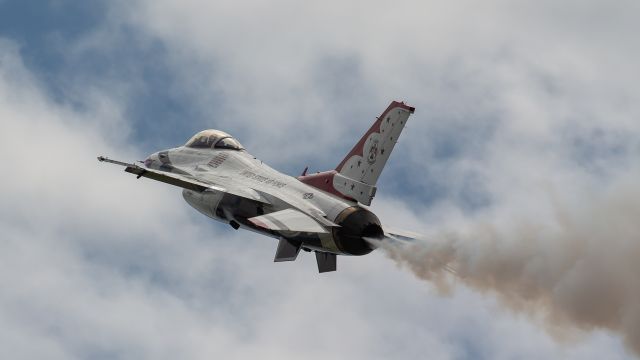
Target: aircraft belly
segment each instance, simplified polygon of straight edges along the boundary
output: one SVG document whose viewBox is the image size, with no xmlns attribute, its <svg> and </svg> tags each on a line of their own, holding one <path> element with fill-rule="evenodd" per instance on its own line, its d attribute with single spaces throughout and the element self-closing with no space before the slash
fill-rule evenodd
<svg viewBox="0 0 640 360">
<path fill-rule="evenodd" d="M 203 214 L 215 220 L 227 223 L 234 221 L 238 223 L 241 228 L 274 238 L 285 238 L 302 243 L 302 247 L 308 250 L 328 252 L 338 254 L 342 254 L 335 244 L 331 233 L 314 233 L 287 231 L 274 231 L 265 229 L 257 226 L 247 219 L 278 210 L 273 206 L 264 204 L 240 197 L 225 193 L 209 191 L 200 193 L 184 189 L 183 196 L 186 202 Z"/>
<path fill-rule="evenodd" d="M 241 188 L 254 190 L 265 201 L 261 202 L 245 197 L 237 196 L 228 192 L 215 199 L 196 198 L 195 193 L 187 190 L 183 192 L 188 203 L 202 213 L 216 220 L 227 223 L 236 222 L 241 228 L 275 238 L 285 238 L 302 243 L 303 249 L 339 254 L 343 254 L 335 243 L 330 226 L 336 226 L 332 222 L 342 210 L 353 205 L 329 195 L 316 188 L 303 184 L 296 179 L 278 172 L 263 164 L 259 163 L 253 159 L 238 159 L 231 156 L 219 167 L 212 172 L 202 171 L 199 175 L 228 188 Z M 260 227 L 247 219 L 287 209 L 289 208 L 298 210 L 310 216 L 327 229 L 327 233 L 300 232 L 271 230 Z M 233 182 L 227 183 L 233 177 Z"/>
</svg>

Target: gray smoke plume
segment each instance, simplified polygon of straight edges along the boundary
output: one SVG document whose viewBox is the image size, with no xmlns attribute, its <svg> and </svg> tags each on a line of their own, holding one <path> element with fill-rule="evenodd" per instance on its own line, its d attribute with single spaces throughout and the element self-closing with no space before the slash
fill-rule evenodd
<svg viewBox="0 0 640 360">
<path fill-rule="evenodd" d="M 406 246 L 387 244 L 382 246 L 390 257 L 422 279 L 434 282 L 440 290 L 448 291 L 453 282 L 460 282 L 478 291 L 493 294 L 510 309 L 528 314 L 534 319 L 542 321 L 553 335 L 572 334 L 577 330 L 607 329 L 619 333 L 628 347 L 640 356 L 640 186 L 632 183 L 618 186 L 610 192 L 581 199 L 582 206 L 564 206 L 554 199 L 555 212 L 551 222 L 539 222 L 534 219 L 510 219 L 510 223 L 485 221 L 472 223 L 461 230 L 438 230 L 424 239 Z M 447 270 L 448 266 L 455 268 L 457 275 L 453 276 Z"/>
</svg>

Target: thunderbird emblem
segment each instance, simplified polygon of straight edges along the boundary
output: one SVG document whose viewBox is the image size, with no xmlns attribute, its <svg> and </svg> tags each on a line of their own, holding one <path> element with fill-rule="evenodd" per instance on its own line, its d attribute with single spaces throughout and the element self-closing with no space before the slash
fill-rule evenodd
<svg viewBox="0 0 640 360">
<path fill-rule="evenodd" d="M 375 163 L 377 157 L 378 151 L 378 140 L 376 139 L 377 140 L 373 140 L 373 143 L 369 151 L 369 154 L 367 160 L 369 164 L 371 164 Z"/>
</svg>

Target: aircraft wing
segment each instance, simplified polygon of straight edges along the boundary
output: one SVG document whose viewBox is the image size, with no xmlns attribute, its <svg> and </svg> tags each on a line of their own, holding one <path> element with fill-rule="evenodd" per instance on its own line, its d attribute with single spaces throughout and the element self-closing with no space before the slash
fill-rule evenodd
<svg viewBox="0 0 640 360">
<path fill-rule="evenodd" d="M 133 164 L 114 160 L 101 156 L 97 159 L 102 162 L 106 162 L 126 167 L 124 171 L 137 175 L 137 178 L 144 177 L 176 186 L 186 189 L 198 192 L 202 192 L 208 190 L 218 191 L 228 193 L 245 198 L 269 204 L 265 198 L 258 193 L 250 189 L 242 191 L 238 189 L 231 189 L 214 184 L 210 182 L 201 180 L 187 174 L 178 174 L 150 169 Z"/>
<path fill-rule="evenodd" d="M 257 226 L 270 230 L 300 232 L 321 233 L 327 233 L 328 231 L 313 218 L 297 210 L 291 209 L 287 209 L 279 211 L 255 217 L 247 219 Z"/>
</svg>

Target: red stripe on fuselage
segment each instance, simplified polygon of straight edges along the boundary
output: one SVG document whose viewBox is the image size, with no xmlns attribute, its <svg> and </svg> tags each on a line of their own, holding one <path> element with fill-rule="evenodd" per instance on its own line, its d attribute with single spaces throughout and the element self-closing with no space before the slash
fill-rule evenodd
<svg viewBox="0 0 640 360">
<path fill-rule="evenodd" d="M 250 219 L 252 218 L 248 219 L 248 220 L 257 226 L 265 229 L 270 230 L 270 227 L 266 225 L 266 224 L 261 221 L 256 219 Z"/>
</svg>

